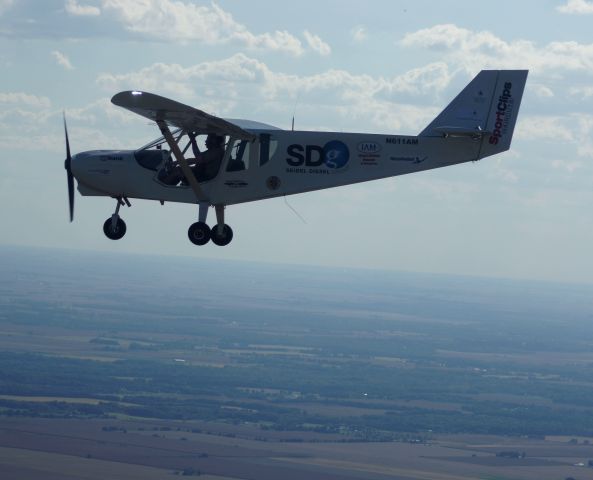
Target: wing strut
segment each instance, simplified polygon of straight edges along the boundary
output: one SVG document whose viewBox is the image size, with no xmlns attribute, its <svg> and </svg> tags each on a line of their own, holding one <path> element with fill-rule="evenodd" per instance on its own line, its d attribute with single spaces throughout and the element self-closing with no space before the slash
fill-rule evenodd
<svg viewBox="0 0 593 480">
<path fill-rule="evenodd" d="M 189 184 L 194 192 L 199 203 L 209 202 L 195 177 L 194 173 L 190 167 L 165 121 L 161 120 L 157 120 L 156 122 L 160 129 L 167 143 L 181 168 L 182 171 Z"/>
</svg>

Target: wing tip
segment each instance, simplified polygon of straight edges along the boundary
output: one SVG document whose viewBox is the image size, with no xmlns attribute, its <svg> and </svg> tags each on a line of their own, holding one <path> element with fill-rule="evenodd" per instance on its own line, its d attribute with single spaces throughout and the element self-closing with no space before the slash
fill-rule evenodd
<svg viewBox="0 0 593 480">
<path fill-rule="evenodd" d="M 111 103 L 118 106 L 124 106 L 124 103 L 130 103 L 123 101 L 141 97 L 149 92 L 145 92 L 138 90 L 129 90 L 127 91 L 122 91 L 114 95 L 111 99 Z"/>
</svg>

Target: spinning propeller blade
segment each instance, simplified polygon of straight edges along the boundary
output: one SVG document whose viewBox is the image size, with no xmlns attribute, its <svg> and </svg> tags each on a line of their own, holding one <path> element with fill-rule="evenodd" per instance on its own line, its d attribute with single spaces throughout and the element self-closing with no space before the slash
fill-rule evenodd
<svg viewBox="0 0 593 480">
<path fill-rule="evenodd" d="M 66 146 L 66 150 L 67 156 L 65 162 L 65 168 L 67 172 L 68 192 L 69 203 L 70 221 L 71 222 L 73 221 L 74 211 L 74 180 L 73 175 L 71 169 L 71 155 L 67 127 L 65 113 L 63 114 L 64 122 L 64 126 Z"/>
</svg>

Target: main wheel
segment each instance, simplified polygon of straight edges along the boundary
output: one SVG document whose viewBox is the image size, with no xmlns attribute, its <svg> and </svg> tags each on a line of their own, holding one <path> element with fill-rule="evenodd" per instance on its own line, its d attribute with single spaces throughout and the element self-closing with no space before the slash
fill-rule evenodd
<svg viewBox="0 0 593 480">
<path fill-rule="evenodd" d="M 111 218 L 108 218 L 105 222 L 103 226 L 103 230 L 106 237 L 112 240 L 119 240 L 125 235 L 126 231 L 126 225 L 124 221 L 120 218 L 118 218 L 115 227 L 113 227 Z"/>
<path fill-rule="evenodd" d="M 189 227 L 188 232 L 188 237 L 191 242 L 196 245 L 205 245 L 210 240 L 211 236 L 211 231 L 207 224 L 203 222 L 196 222 Z"/>
<path fill-rule="evenodd" d="M 216 245 L 220 246 L 224 246 L 228 245 L 231 241 L 233 237 L 233 232 L 230 226 L 224 223 L 222 235 L 218 235 L 218 226 L 216 225 L 212 228 L 211 233 L 211 239 Z"/>
</svg>

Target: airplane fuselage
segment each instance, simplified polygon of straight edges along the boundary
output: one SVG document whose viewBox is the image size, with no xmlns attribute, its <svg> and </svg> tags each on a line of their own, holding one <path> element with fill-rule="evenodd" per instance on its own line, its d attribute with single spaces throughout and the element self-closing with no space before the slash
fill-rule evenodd
<svg viewBox="0 0 593 480">
<path fill-rule="evenodd" d="M 409 136 L 348 133 L 272 130 L 253 130 L 257 140 L 245 144 L 241 160 L 244 167 L 238 170 L 229 167 L 234 160 L 233 148 L 239 143 L 229 144 L 218 175 L 214 179 L 199 184 L 211 205 L 229 205 L 357 183 L 452 165 L 478 159 L 484 142 L 488 142 L 488 137 L 475 137 Z M 78 189 L 82 195 L 100 195 L 197 204 L 196 196 L 190 187 L 165 185 L 158 180 L 158 170 L 163 166 L 169 152 L 153 150 L 151 161 L 139 162 L 139 151 L 84 151 L 72 158 L 72 170 L 78 181 Z"/>
</svg>

